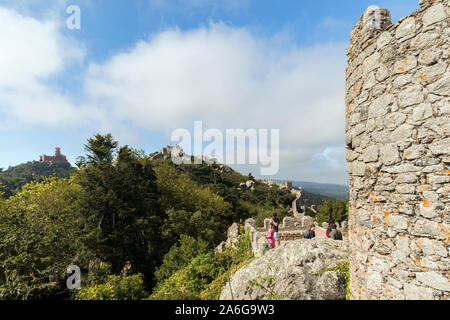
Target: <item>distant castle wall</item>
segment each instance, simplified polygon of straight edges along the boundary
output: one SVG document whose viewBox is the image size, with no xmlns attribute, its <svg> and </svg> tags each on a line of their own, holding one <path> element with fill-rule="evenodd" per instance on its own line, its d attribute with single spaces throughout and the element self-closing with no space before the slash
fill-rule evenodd
<svg viewBox="0 0 450 320">
<path fill-rule="evenodd" d="M 348 51 L 348 62 L 346 86 L 346 136 L 348 171 L 350 177 L 349 218 L 349 253 L 351 282 L 350 289 L 352 299 L 448 299 L 450 295 L 449 217 L 450 207 L 449 189 L 450 175 L 449 165 L 450 161 L 450 72 L 449 68 L 450 46 L 450 1 L 419 0 L 421 8 L 395 25 L 390 24 L 390 11 L 371 6 L 357 23 L 351 34 L 351 45 Z"/>
</svg>

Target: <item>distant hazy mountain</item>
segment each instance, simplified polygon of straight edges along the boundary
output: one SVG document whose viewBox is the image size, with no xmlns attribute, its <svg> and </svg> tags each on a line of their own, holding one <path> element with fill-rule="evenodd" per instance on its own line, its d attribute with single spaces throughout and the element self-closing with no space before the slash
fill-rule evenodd
<svg viewBox="0 0 450 320">
<path fill-rule="evenodd" d="M 349 189 L 348 186 L 333 184 L 325 184 L 312 182 L 296 181 L 292 181 L 294 187 L 300 187 L 304 190 L 313 193 L 318 194 L 332 198 L 337 199 L 348 200 L 348 193 Z M 283 182 L 283 180 L 275 180 L 278 182 Z"/>
</svg>

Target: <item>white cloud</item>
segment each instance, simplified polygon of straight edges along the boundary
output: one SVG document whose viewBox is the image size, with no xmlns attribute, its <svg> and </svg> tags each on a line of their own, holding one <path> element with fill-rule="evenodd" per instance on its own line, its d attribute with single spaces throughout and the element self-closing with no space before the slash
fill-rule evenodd
<svg viewBox="0 0 450 320">
<path fill-rule="evenodd" d="M 82 61 L 84 52 L 80 45 L 63 36 L 59 25 L 49 20 L 38 20 L 0 7 L 0 42 L 7 50 L 0 51 L 0 111 L 6 118 L 25 123 L 41 124 L 46 126 L 89 125 L 104 132 L 119 130 L 119 139 L 124 138 L 128 144 L 136 140 L 138 128 L 151 132 L 163 132 L 168 138 L 172 130 L 182 127 L 191 128 L 194 120 L 203 120 L 205 129 L 252 128 L 280 129 L 282 172 L 298 180 L 311 172 L 324 175 L 318 166 L 330 166 L 329 182 L 341 181 L 344 165 L 335 165 L 327 158 L 316 158 L 326 149 L 341 144 L 344 137 L 344 109 L 345 44 L 324 44 L 306 48 L 293 46 L 285 37 L 278 35 L 271 39 L 258 36 L 243 28 L 234 28 L 221 23 L 215 23 L 189 31 L 169 30 L 154 35 L 147 41 L 143 41 L 100 64 L 91 64 L 85 72 L 82 95 L 77 99 L 81 104 L 76 103 L 69 97 L 58 91 L 49 81 L 63 74 L 75 63 Z"/>
<path fill-rule="evenodd" d="M 61 35 L 59 25 L 51 20 L 41 21 L 31 17 L 21 15 L 14 11 L 0 7 L 0 42 L 2 46 L 0 53 L 0 112 L 13 117 L 27 123 L 62 124 L 76 120 L 80 114 L 79 109 L 74 106 L 69 99 L 52 88 L 48 83 L 63 72 L 74 62 L 80 63 L 84 56 L 83 50 L 76 42 Z"/>
<path fill-rule="evenodd" d="M 194 120 L 203 120 L 205 129 L 210 128 L 255 128 L 280 129 L 282 154 L 289 163 L 296 160 L 299 167 L 304 158 L 310 159 L 315 154 L 320 153 L 328 147 L 340 145 L 344 137 L 344 110 L 345 44 L 326 44 L 305 48 L 292 46 L 277 39 L 276 44 L 269 39 L 256 36 L 242 28 L 234 28 L 218 23 L 189 31 L 171 30 L 160 33 L 111 59 L 100 65 L 94 64 L 90 66 L 85 84 L 90 100 L 107 107 L 112 117 L 123 119 L 147 130 L 164 131 L 167 135 L 173 130 L 180 127 L 191 128 Z M 289 161 L 289 155 L 296 155 L 298 150 L 304 151 Z"/>
<path fill-rule="evenodd" d="M 270 40 L 256 37 L 245 30 L 232 28 L 222 24 L 213 24 L 186 33 L 176 30 L 166 31 L 155 36 L 147 42 L 141 42 L 129 50 L 117 55 L 103 64 L 90 66 L 85 84 L 86 90 L 92 100 L 109 107 L 115 116 L 130 120 L 146 129 L 165 129 L 171 127 L 191 125 L 193 119 L 205 120 L 207 127 L 231 127 L 283 128 L 291 134 L 286 138 L 304 140 L 311 144 L 327 142 L 331 135 L 333 141 L 339 141 L 336 135 L 343 126 L 343 95 L 344 81 L 342 72 L 345 68 L 344 45 L 325 45 L 308 48 L 292 48 L 272 47 Z M 311 131 L 315 131 L 317 126 L 322 128 L 316 135 L 303 139 Z M 294 135 L 301 132 L 300 137 Z"/>
</svg>

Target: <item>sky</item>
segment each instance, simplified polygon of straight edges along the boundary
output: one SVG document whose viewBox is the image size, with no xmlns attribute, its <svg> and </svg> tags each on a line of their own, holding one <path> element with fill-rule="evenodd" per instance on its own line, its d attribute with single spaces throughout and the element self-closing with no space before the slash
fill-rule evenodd
<svg viewBox="0 0 450 320">
<path fill-rule="evenodd" d="M 77 157 L 85 154 L 84 145 L 87 139 L 98 133 L 111 133 L 118 142 L 151 153 L 174 143 L 170 133 L 179 128 L 193 130 L 194 121 L 202 121 L 204 129 L 255 129 L 280 130 L 280 169 L 276 175 L 263 178 L 344 184 L 348 182 L 345 160 L 345 80 L 346 54 L 351 29 L 368 6 L 375 5 L 390 9 L 393 24 L 419 7 L 417 0 L 331 0 L 313 1 L 291 0 L 71 0 L 0 0 L 0 169 L 38 159 L 41 154 L 52 155 L 57 146 L 74 166 Z M 80 7 L 80 29 L 69 29 L 66 22 L 73 13 L 66 10 L 71 4 Z M 258 178 L 258 166 L 235 167 L 246 175 L 250 171 Z"/>
</svg>

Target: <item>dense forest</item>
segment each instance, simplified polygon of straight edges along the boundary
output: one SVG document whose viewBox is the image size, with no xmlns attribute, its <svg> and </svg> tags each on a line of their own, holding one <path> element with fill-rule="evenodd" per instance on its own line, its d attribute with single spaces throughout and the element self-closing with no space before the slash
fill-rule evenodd
<svg viewBox="0 0 450 320">
<path fill-rule="evenodd" d="M 215 254 L 214 248 L 226 238 L 226 230 L 234 222 L 241 222 L 253 216 L 261 226 L 264 219 L 275 212 L 284 217 L 296 196 L 275 186 L 270 187 L 257 181 L 254 190 L 239 190 L 238 185 L 254 178 L 250 175 L 246 177 L 232 170 L 224 170 L 218 165 L 175 165 L 169 160 L 151 160 L 149 156 L 128 146 L 122 146 L 109 135 L 96 135 L 85 144 L 86 155 L 78 158 L 76 169 L 52 164 L 47 168 L 42 164 L 33 162 L 4 171 L 1 176 L 2 192 L 0 199 L 0 299 L 41 299 L 45 298 L 100 299 L 216 299 L 228 276 L 253 259 L 249 238 L 244 236 L 236 247 Z M 82 278 L 82 290 L 67 290 L 67 268 L 72 265 L 80 266 Z"/>
</svg>

